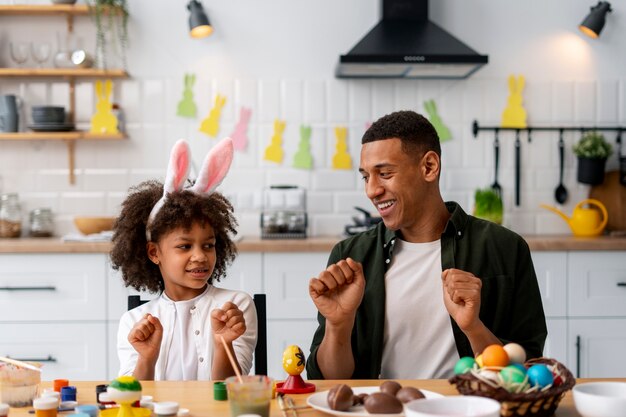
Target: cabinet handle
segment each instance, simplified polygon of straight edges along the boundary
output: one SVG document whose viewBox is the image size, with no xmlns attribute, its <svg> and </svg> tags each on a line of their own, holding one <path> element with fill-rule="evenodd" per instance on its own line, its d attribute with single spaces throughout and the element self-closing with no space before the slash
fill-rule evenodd
<svg viewBox="0 0 626 417">
<path fill-rule="evenodd" d="M 16 357 L 11 358 L 11 357 L 7 355 L 6 357 L 11 359 L 18 360 L 24 362 L 47 362 L 56 363 L 58 360 L 50 355 L 47 356 L 47 358 L 14 358 Z"/>
<path fill-rule="evenodd" d="M 580 335 L 577 335 L 576 340 L 576 378 L 580 378 L 580 365 L 581 343 L 581 339 Z"/>
<path fill-rule="evenodd" d="M 45 286 L 23 287 L 12 287 L 6 286 L 8 287 L 0 287 L 0 291 L 56 291 L 56 287 L 52 286 Z"/>
<path fill-rule="evenodd" d="M 618 282 L 617 285 L 619 287 L 626 287 L 626 282 Z"/>
</svg>

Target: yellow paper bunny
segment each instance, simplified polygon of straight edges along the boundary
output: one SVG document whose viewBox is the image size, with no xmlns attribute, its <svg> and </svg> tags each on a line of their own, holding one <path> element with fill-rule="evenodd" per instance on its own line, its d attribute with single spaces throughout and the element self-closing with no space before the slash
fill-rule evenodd
<svg viewBox="0 0 626 417">
<path fill-rule="evenodd" d="M 219 131 L 219 123 L 222 109 L 226 102 L 226 97 L 219 94 L 215 98 L 214 105 L 209 114 L 207 118 L 202 121 L 199 130 L 200 131 L 212 137 L 216 137 Z"/>
<path fill-rule="evenodd" d="M 351 169 L 352 167 L 350 155 L 347 151 L 348 147 L 347 142 L 347 127 L 335 127 L 336 145 L 336 152 L 333 157 L 332 164 L 333 169 Z"/>
<path fill-rule="evenodd" d="M 264 159 L 271 162 L 282 163 L 283 159 L 284 152 L 282 148 L 282 136 L 287 122 L 276 119 L 274 122 L 274 132 L 271 141 L 270 145 L 265 149 Z"/>
<path fill-rule="evenodd" d="M 96 112 L 91 119 L 91 133 L 118 133 L 118 121 L 116 117 L 112 112 L 111 94 L 113 85 L 111 80 L 105 80 L 104 90 L 102 81 L 98 80 L 95 85 L 95 89 L 98 100 L 96 104 Z"/>
<path fill-rule="evenodd" d="M 515 76 L 511 75 L 508 79 L 510 93 L 507 105 L 503 112 L 501 125 L 502 127 L 519 128 L 527 128 L 527 113 L 523 106 L 523 100 L 522 93 L 525 83 L 524 77 L 521 74 L 516 81 Z"/>
</svg>

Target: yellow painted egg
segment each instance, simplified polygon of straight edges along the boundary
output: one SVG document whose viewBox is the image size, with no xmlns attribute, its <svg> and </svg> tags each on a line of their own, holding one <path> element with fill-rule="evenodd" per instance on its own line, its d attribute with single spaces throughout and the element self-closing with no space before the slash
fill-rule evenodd
<svg viewBox="0 0 626 417">
<path fill-rule="evenodd" d="M 290 375 L 295 376 L 300 374 L 304 371 L 305 365 L 305 359 L 304 354 L 300 347 L 296 345 L 290 345 L 284 350 L 283 357 L 283 369 Z"/>
<path fill-rule="evenodd" d="M 478 366 L 481 368 L 483 367 L 483 361 L 482 354 L 479 354 L 475 359 Z"/>
</svg>

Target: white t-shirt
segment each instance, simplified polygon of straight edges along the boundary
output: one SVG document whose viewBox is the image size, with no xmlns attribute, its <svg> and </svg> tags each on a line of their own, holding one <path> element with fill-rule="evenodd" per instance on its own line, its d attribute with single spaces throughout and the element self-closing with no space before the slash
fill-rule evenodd
<svg viewBox="0 0 626 417">
<path fill-rule="evenodd" d="M 149 313 L 159 319 L 163 327 L 163 335 L 160 352 L 155 368 L 155 380 L 177 380 L 184 379 L 211 380 L 211 373 L 213 353 L 213 339 L 211 329 L 210 314 L 213 309 L 220 308 L 228 301 L 233 302 L 243 312 L 247 331 L 233 342 L 233 347 L 243 374 L 248 374 L 252 365 L 253 355 L 257 339 L 257 315 L 253 300 L 249 295 L 243 292 L 219 288 L 209 285 L 203 294 L 189 301 L 174 302 L 164 295 L 125 313 L 120 320 L 117 339 L 118 356 L 120 361 L 120 375 L 131 375 L 136 366 L 138 355 L 128 340 L 128 335 L 135 323 Z"/>
<path fill-rule="evenodd" d="M 418 379 L 447 378 L 453 376 L 453 368 L 459 357 L 455 342 L 450 318 L 443 301 L 443 295 L 441 255 L 441 241 L 422 243 L 409 243 L 396 238 L 392 262 L 385 275 L 385 287 L 386 288 L 384 342 L 381 372 L 381 379 Z"/>
</svg>

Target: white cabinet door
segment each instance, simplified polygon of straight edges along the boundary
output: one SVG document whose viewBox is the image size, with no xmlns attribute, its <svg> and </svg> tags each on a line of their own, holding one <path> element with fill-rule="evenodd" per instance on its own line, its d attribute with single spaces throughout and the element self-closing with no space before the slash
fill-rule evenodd
<svg viewBox="0 0 626 417">
<path fill-rule="evenodd" d="M 239 253 L 232 265 L 228 268 L 226 278 L 221 281 L 213 284 L 217 287 L 243 291 L 251 295 L 264 292 L 262 275 L 263 271 L 263 255 L 260 253 Z"/>
<path fill-rule="evenodd" d="M 107 354 L 108 359 L 107 368 L 107 380 L 111 380 L 117 378 L 120 367 L 119 360 L 117 354 L 117 333 L 119 325 L 119 321 L 107 321 L 107 347 L 108 345 Z"/>
<path fill-rule="evenodd" d="M 317 320 L 274 320 L 268 323 L 268 375 L 278 380 L 286 379 L 287 374 L 282 367 L 282 356 L 286 347 L 290 345 L 298 345 L 304 353 L 307 360 L 310 352 L 310 348 L 314 333 L 317 328 Z M 306 371 L 301 377 L 306 378 Z"/>
<path fill-rule="evenodd" d="M 43 364 L 42 373 L 42 380 L 51 380 L 61 378 L 72 380 L 87 380 L 94 381 L 107 379 L 107 367 L 106 328 L 105 321 L 94 323 L 56 323 L 34 324 L 21 323 L 17 324 L 0 324 L 0 334 L 8 335 L 0 340 L 0 353 L 5 356 L 25 360 L 39 361 Z"/>
<path fill-rule="evenodd" d="M 106 263 L 104 254 L 2 254 L 0 258 L 0 322 L 51 321 L 75 321 L 104 320 L 106 300 Z"/>
<path fill-rule="evenodd" d="M 296 319 L 316 319 L 317 311 L 308 293 L 308 285 L 310 278 L 318 276 L 320 272 L 326 268 L 328 254 L 324 253 L 265 253 L 264 258 L 263 272 L 264 286 L 267 296 L 267 319 L 285 318 Z"/>
<path fill-rule="evenodd" d="M 626 319 L 569 319 L 569 341 L 568 345 L 570 369 L 575 377 L 588 378 L 595 378 L 626 377 L 626 361 L 624 361 L 624 352 L 626 352 Z"/>
<path fill-rule="evenodd" d="M 569 252 L 569 291 L 568 295 L 569 317 L 597 317 L 601 316 L 614 317 L 626 316 L 626 252 Z"/>
<path fill-rule="evenodd" d="M 567 345 L 567 319 L 547 319 L 546 321 L 548 329 L 548 336 L 545 343 L 543 356 L 546 357 L 555 359 L 564 364 L 568 369 L 572 370 L 571 362 L 568 358 Z"/>
<path fill-rule="evenodd" d="M 532 252 L 532 258 L 541 294 L 544 311 L 546 317 L 565 317 L 567 312 L 566 308 L 567 286 L 567 252 Z"/>
<path fill-rule="evenodd" d="M 109 262 L 107 262 L 107 320 L 119 320 L 128 307 L 128 295 L 140 295 L 142 300 L 150 300 L 158 296 L 158 294 L 144 292 L 143 294 L 130 287 L 126 287 L 122 279 L 121 271 L 116 271 L 111 268 Z"/>
</svg>

